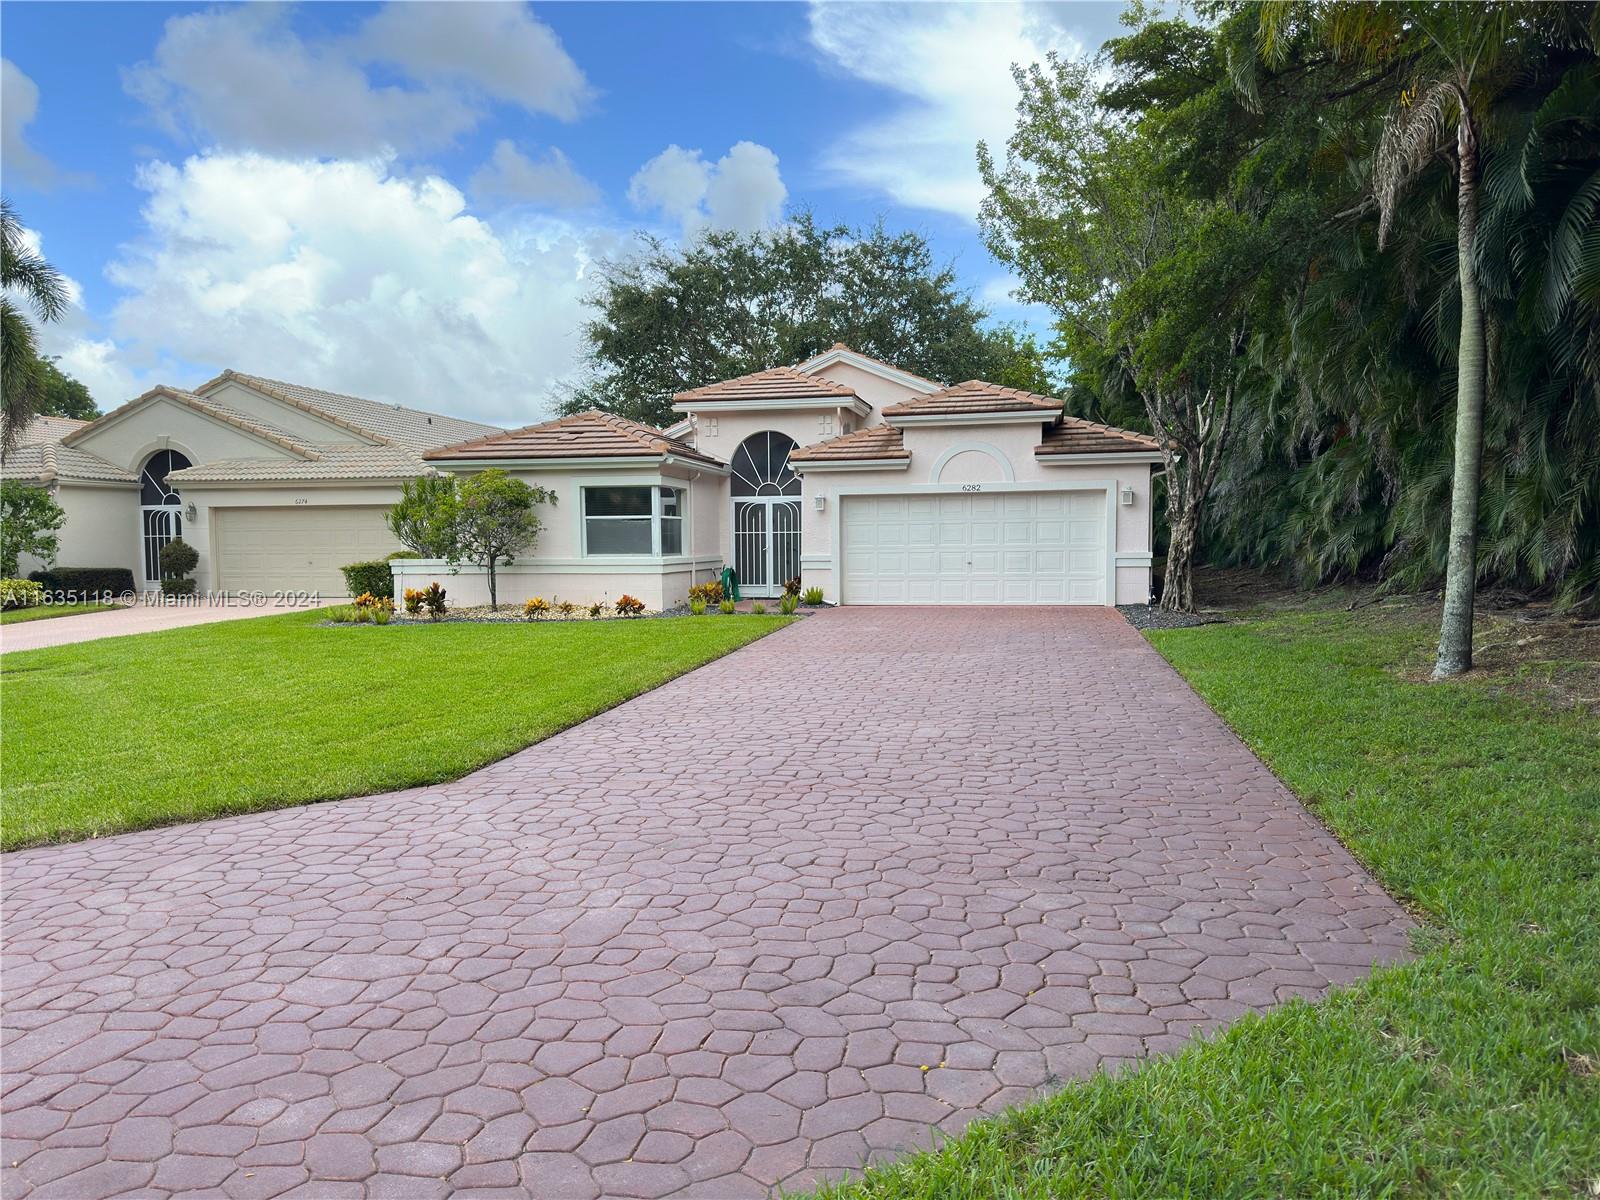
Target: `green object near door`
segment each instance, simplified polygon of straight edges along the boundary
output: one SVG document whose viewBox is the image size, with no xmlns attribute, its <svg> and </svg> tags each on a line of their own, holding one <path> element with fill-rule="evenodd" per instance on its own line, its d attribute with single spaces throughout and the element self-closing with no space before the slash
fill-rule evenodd
<svg viewBox="0 0 1600 1200">
<path fill-rule="evenodd" d="M 739 589 L 737 574 L 731 566 L 724 566 L 721 576 L 721 581 L 724 598 L 736 601 L 742 599 Z"/>
</svg>

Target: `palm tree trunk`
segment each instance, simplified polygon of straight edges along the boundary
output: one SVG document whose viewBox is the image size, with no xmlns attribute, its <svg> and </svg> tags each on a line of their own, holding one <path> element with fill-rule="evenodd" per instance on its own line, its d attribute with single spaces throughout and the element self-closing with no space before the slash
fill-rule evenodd
<svg viewBox="0 0 1600 1200">
<path fill-rule="evenodd" d="M 1439 648 L 1433 677 L 1438 680 L 1471 670 L 1477 535 L 1486 379 L 1486 354 L 1484 320 L 1473 263 L 1478 211 L 1478 171 L 1477 142 L 1470 112 L 1462 95 L 1462 110 L 1458 132 L 1458 264 L 1461 310 L 1457 379 L 1458 388 L 1448 560 Z"/>
</svg>

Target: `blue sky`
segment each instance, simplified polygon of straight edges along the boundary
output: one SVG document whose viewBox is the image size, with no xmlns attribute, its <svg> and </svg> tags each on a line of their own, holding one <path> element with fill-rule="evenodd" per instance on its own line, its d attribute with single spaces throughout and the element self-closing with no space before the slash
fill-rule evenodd
<svg viewBox="0 0 1600 1200">
<path fill-rule="evenodd" d="M 510 424 L 540 419 L 577 368 L 578 330 L 595 260 L 627 253 L 639 230 L 676 241 L 708 227 L 756 229 L 807 206 L 823 220 L 918 229 L 998 319 L 1040 320 L 1007 300 L 1007 279 L 977 238 L 974 141 L 1005 139 L 1015 99 L 1007 65 L 1054 50 L 1081 55 L 1116 33 L 1120 3 L 992 5 L 742 4 L 321 4 L 293 6 L 7 3 L 0 49 L 5 58 L 0 182 L 47 255 L 77 285 L 79 304 L 44 340 L 107 409 L 157 382 L 193 385 L 224 366 Z"/>
</svg>

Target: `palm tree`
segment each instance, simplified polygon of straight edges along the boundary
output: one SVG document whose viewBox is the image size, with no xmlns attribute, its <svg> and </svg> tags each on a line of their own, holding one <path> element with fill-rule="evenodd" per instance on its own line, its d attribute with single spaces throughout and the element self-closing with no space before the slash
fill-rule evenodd
<svg viewBox="0 0 1600 1200">
<path fill-rule="evenodd" d="M 41 321 L 57 320 L 69 302 L 66 284 L 59 272 L 26 244 L 21 223 L 8 201 L 0 199 L 0 324 L 0 453 L 10 452 L 16 437 L 35 415 L 40 403 L 39 358 L 35 333 L 23 310 L 11 298 L 16 295 L 26 301 Z"/>
</svg>

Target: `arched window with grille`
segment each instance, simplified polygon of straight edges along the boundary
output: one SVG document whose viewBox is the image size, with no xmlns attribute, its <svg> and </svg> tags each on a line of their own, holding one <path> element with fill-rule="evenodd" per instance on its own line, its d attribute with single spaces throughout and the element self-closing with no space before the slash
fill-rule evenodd
<svg viewBox="0 0 1600 1200">
<path fill-rule="evenodd" d="M 192 466 L 190 460 L 179 451 L 165 449 L 156 452 L 147 459 L 140 473 L 141 499 L 141 557 L 144 573 L 144 582 L 147 588 L 159 588 L 162 575 L 160 567 L 160 551 L 165 545 L 182 535 L 182 501 L 179 492 L 168 483 L 170 473 Z"/>
</svg>

